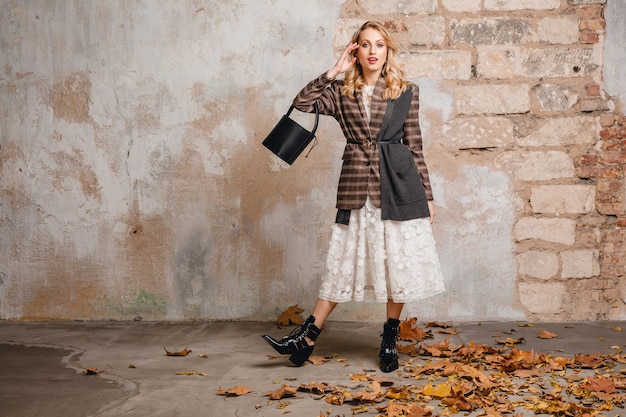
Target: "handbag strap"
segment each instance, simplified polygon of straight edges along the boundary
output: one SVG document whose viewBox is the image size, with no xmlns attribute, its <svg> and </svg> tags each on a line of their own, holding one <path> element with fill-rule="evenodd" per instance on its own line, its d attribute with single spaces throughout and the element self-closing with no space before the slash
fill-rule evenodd
<svg viewBox="0 0 626 417">
<path fill-rule="evenodd" d="M 319 111 L 317 102 L 314 102 L 315 118 L 314 125 L 311 131 L 310 132 L 312 136 L 314 136 L 318 126 L 319 118 Z M 293 104 L 292 104 L 286 114 L 287 117 L 289 117 L 293 109 L 295 108 Z"/>
</svg>

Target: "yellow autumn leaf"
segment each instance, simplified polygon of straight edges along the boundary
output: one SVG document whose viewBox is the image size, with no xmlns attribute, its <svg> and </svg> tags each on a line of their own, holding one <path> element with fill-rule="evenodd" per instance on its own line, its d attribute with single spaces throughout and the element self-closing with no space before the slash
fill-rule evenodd
<svg viewBox="0 0 626 417">
<path fill-rule="evenodd" d="M 451 387 L 449 383 L 444 383 L 440 384 L 435 387 L 429 382 L 422 390 L 422 394 L 437 398 L 443 398 L 451 396 Z"/>
</svg>

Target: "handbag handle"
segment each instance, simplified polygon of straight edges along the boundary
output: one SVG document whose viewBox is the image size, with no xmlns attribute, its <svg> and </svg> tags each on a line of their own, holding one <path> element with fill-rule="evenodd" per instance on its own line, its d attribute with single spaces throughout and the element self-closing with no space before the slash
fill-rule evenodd
<svg viewBox="0 0 626 417">
<path fill-rule="evenodd" d="M 315 118 L 314 125 L 311 131 L 310 132 L 312 136 L 314 136 L 318 126 L 319 117 L 319 113 L 318 106 L 317 102 L 314 102 Z M 292 104 L 286 114 L 287 117 L 289 117 L 293 109 L 295 108 L 293 104 Z"/>
</svg>

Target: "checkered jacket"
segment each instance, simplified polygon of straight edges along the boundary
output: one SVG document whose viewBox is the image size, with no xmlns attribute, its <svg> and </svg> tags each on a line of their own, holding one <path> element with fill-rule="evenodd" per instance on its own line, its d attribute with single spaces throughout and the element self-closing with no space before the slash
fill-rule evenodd
<svg viewBox="0 0 626 417">
<path fill-rule="evenodd" d="M 382 99 L 382 93 L 385 87 L 384 78 L 380 78 L 375 87 L 371 105 L 371 121 L 368 125 L 366 112 L 363 105 L 361 93 L 356 93 L 354 100 L 342 95 L 340 91 L 343 81 L 330 79 L 323 74 L 302 88 L 292 103 L 299 111 L 314 113 L 314 103 L 317 102 L 320 114 L 333 116 L 339 123 L 347 142 L 343 155 L 343 163 L 338 186 L 337 209 L 352 210 L 363 208 L 368 194 L 375 207 L 381 207 L 381 195 L 378 146 L 371 144 L 377 140 L 387 105 L 387 101 Z M 428 201 L 433 199 L 427 167 L 423 156 L 421 128 L 419 122 L 419 96 L 417 86 L 413 86 L 414 91 L 409 112 L 404 127 L 405 137 L 403 141 L 411 149 L 415 164 L 420 174 Z"/>
</svg>

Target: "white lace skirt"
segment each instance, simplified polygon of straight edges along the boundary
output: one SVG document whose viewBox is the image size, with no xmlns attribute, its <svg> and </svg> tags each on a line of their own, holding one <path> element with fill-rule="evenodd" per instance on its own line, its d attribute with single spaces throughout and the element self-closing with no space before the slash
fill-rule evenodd
<svg viewBox="0 0 626 417">
<path fill-rule="evenodd" d="M 443 292 L 445 288 L 431 225 L 428 218 L 423 218 L 405 221 L 381 220 L 381 211 L 373 206 L 368 198 L 364 207 L 351 212 L 349 225 L 334 224 L 328 253 L 319 293 L 319 298 L 333 302 L 366 301 L 386 302 L 390 299 L 398 303 L 404 303 L 429 297 Z"/>
</svg>

